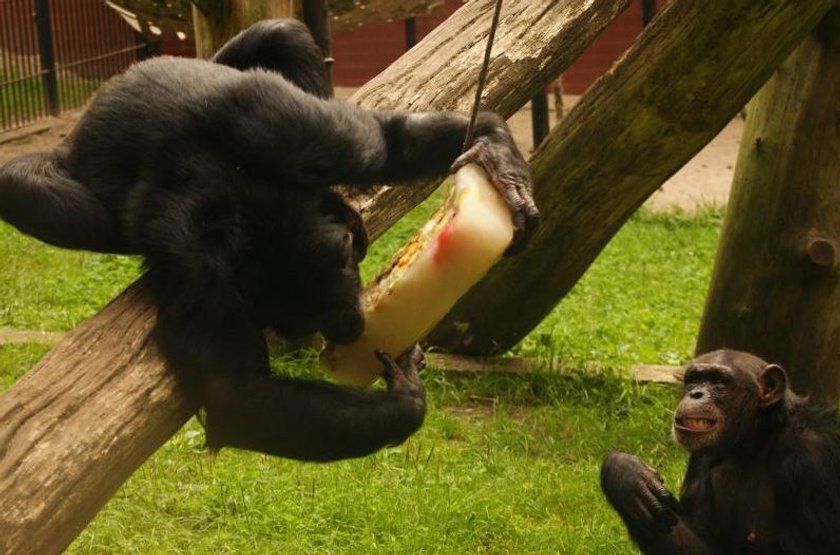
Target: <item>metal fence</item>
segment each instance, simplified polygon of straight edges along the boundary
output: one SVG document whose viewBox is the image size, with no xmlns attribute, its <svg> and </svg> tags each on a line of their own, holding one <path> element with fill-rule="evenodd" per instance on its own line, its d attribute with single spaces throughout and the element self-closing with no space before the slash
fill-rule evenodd
<svg viewBox="0 0 840 555">
<path fill-rule="evenodd" d="M 121 72 L 137 59 L 145 57 L 149 51 L 148 43 L 101 0 L 0 0 L 0 131 L 16 128 L 63 111 L 81 107 L 106 78 Z"/>
</svg>

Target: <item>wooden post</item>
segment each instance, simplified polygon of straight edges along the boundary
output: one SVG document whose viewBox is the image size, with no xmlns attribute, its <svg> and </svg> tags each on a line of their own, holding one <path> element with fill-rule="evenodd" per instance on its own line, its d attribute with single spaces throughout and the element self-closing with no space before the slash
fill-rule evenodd
<svg viewBox="0 0 840 555">
<path fill-rule="evenodd" d="M 697 354 L 723 347 L 749 351 L 787 368 L 795 388 L 836 404 L 840 395 L 840 9 L 835 8 L 766 84 L 750 104 L 708 299 L 697 345 Z"/>
<path fill-rule="evenodd" d="M 66 336 L 53 351 L 0 398 L 0 554 L 60 553 L 93 517 L 124 480 L 190 417 L 193 411 L 180 394 L 147 337 L 156 313 L 140 280 L 96 316 Z M 630 0 L 591 0 L 584 5 L 578 0 L 509 0 L 510 17 L 497 34 L 498 44 L 521 42 L 500 65 L 512 75 L 527 75 L 528 79 L 504 79 L 498 63 L 488 85 L 489 105 L 511 114 L 573 60 Z M 452 34 L 454 44 L 439 33 L 415 47 L 410 61 L 418 75 L 413 75 L 405 61 L 398 62 L 394 75 L 402 78 L 392 83 L 380 77 L 363 94 L 361 103 L 368 108 L 403 108 L 412 101 L 426 109 L 464 107 L 465 112 L 474 94 L 465 73 L 473 73 L 480 66 L 488 20 L 476 22 L 475 1 L 446 22 L 443 32 Z M 365 211 L 366 224 L 378 234 L 400 216 L 395 206 L 370 203 Z M 375 198 L 387 204 L 392 197 L 379 191 Z M 430 82 L 462 86 L 428 86 Z M 464 51 L 464 41 L 476 47 Z"/>
<path fill-rule="evenodd" d="M 429 338 L 433 344 L 461 354 L 487 354 L 508 349 L 535 327 L 569 291 L 621 226 L 656 189 L 705 145 L 726 125 L 832 6 L 835 0 L 731 0 L 724 2 L 700 2 L 693 0 L 674 0 L 666 6 L 617 65 L 593 85 L 581 101 L 551 133 L 531 162 L 536 182 L 536 198 L 544 219 L 530 248 L 521 255 L 501 262 L 459 302 Z"/>
<path fill-rule="evenodd" d="M 329 0 L 303 0 L 302 7 L 303 19 L 315 39 L 316 44 L 321 48 L 325 61 L 330 94 L 332 97 L 333 91 L 333 58 L 330 25 Z"/>
<path fill-rule="evenodd" d="M 258 21 L 264 19 L 295 16 L 295 0 L 200 0 L 193 3 L 193 20 L 197 57 L 208 59 L 231 38 L 241 30 Z"/>
</svg>

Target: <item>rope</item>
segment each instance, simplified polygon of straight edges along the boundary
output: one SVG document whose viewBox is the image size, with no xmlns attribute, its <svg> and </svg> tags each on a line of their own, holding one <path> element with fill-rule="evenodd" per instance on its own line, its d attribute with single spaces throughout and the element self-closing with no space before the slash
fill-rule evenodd
<svg viewBox="0 0 840 555">
<path fill-rule="evenodd" d="M 473 106 L 472 111 L 468 125 L 463 150 L 465 151 L 469 148 L 474 138 L 476 121 L 480 107 L 482 93 L 485 85 L 488 72 L 492 48 L 495 36 L 499 23 L 502 0 L 496 0 L 492 23 L 487 41 L 482 67 L 480 73 Z"/>
</svg>

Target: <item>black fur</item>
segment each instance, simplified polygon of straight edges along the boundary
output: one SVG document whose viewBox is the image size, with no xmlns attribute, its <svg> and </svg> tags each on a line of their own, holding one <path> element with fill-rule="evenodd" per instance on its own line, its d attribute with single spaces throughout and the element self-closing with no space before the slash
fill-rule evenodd
<svg viewBox="0 0 840 555">
<path fill-rule="evenodd" d="M 446 174 L 453 163 L 481 162 L 512 208 L 520 247 L 537 222 L 528 170 L 502 119 L 482 113 L 473 150 L 458 158 L 467 120 L 454 114 L 373 112 L 329 99 L 322 54 L 303 25 L 287 19 L 257 23 L 230 41 L 211 61 L 161 57 L 140 63 L 104 86 L 64 144 L 55 150 L 19 158 L 0 168 L 0 216 L 24 232 L 61 247 L 143 255 L 159 310 L 155 337 L 171 368 L 180 376 L 186 388 L 206 410 L 208 443 L 214 448 L 230 445 L 301 459 L 326 460 L 367 454 L 387 444 L 401 442 L 421 424 L 424 412 L 423 391 L 416 377 L 417 356 L 405 355 L 396 362 L 384 355 L 388 391 L 371 392 L 271 376 L 262 329 L 268 326 L 291 338 L 319 331 L 334 342 L 350 342 L 362 333 L 364 322 L 359 306 L 358 264 L 368 243 L 359 215 L 328 188 L 337 183 L 363 186 Z"/>
<path fill-rule="evenodd" d="M 675 416 L 674 435 L 691 453 L 679 502 L 664 486 L 657 472 L 636 456 L 618 452 L 609 453 L 602 468 L 602 489 L 625 523 L 632 538 L 645 554 L 840 554 L 840 435 L 835 407 L 816 407 L 787 389 L 787 380 L 781 368 L 746 353 L 722 350 L 699 357 L 688 366 L 685 381 L 685 393 Z M 705 418 L 717 423 L 712 430 L 699 433 L 686 428 L 686 419 Z"/>
</svg>

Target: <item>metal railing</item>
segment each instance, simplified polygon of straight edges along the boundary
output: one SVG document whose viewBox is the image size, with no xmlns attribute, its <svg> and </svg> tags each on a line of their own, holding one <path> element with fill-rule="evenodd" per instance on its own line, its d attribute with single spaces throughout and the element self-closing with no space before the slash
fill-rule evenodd
<svg viewBox="0 0 840 555">
<path fill-rule="evenodd" d="M 150 50 L 148 43 L 101 0 L 0 0 L 0 131 L 16 128 L 64 111 L 81 107 L 105 80 L 122 71 L 135 61 L 147 56 Z"/>
</svg>

